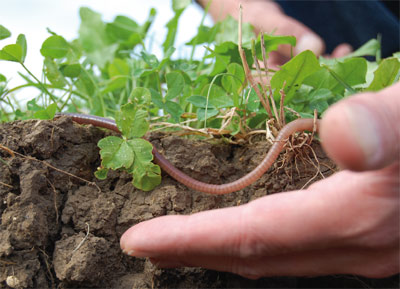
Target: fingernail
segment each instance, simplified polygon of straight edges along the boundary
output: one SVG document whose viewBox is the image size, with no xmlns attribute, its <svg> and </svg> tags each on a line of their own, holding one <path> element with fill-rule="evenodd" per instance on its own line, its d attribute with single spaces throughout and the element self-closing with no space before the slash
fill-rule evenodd
<svg viewBox="0 0 400 289">
<path fill-rule="evenodd" d="M 299 40 L 295 48 L 295 53 L 296 55 L 306 50 L 310 50 L 314 52 L 317 56 L 321 55 L 323 53 L 324 45 L 321 39 L 317 36 L 311 33 L 302 36 Z"/>
<path fill-rule="evenodd" d="M 126 255 L 133 257 L 136 257 L 141 258 L 148 257 L 152 254 L 150 254 L 146 252 L 142 252 L 134 250 L 130 249 L 132 250 L 123 249 L 122 252 Z"/>
<path fill-rule="evenodd" d="M 353 103 L 345 107 L 345 112 L 346 116 L 350 123 L 351 130 L 355 138 L 365 157 L 365 164 L 369 167 L 373 167 L 380 161 L 383 156 L 383 148 L 382 139 L 380 133 L 379 127 L 374 114 L 369 111 L 365 106 L 359 104 Z"/>
<path fill-rule="evenodd" d="M 134 250 L 128 250 L 124 248 L 121 248 L 124 255 L 125 254 L 131 256 L 133 256 L 135 252 Z"/>
</svg>

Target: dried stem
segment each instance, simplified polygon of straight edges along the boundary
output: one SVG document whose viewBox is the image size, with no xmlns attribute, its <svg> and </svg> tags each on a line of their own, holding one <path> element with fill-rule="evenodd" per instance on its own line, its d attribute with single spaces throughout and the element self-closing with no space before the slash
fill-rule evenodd
<svg viewBox="0 0 400 289">
<path fill-rule="evenodd" d="M 264 108 L 267 112 L 270 118 L 274 118 L 270 107 L 269 102 L 265 101 L 260 90 L 251 73 L 251 71 L 248 64 L 245 53 L 242 47 L 242 6 L 240 3 L 239 10 L 239 17 L 238 38 L 238 48 L 239 52 L 243 65 L 246 77 L 249 82 L 251 87 L 254 89 L 262 104 Z"/>
<path fill-rule="evenodd" d="M 79 249 L 87 239 L 89 235 L 90 229 L 90 227 L 88 223 L 84 223 L 87 225 L 87 232 L 85 236 L 78 245 L 73 251 L 72 254 L 74 254 L 78 249 L 79 251 Z"/>
<path fill-rule="evenodd" d="M 267 59 L 266 52 L 264 37 L 264 33 L 261 33 L 261 37 L 260 35 L 261 41 L 261 48 L 263 61 L 265 72 L 266 80 L 268 84 L 268 88 L 270 100 L 271 103 L 278 123 L 279 128 L 283 127 L 283 126 L 279 119 L 272 91 L 271 87 L 269 74 L 268 67 L 268 63 Z"/>
<path fill-rule="evenodd" d="M 264 32 L 262 32 L 261 35 L 261 48 L 263 60 L 264 67 L 267 81 L 268 84 L 270 84 L 270 81 L 268 71 L 268 66 L 266 54 L 266 51 L 264 39 Z"/>
<path fill-rule="evenodd" d="M 311 146 L 311 143 L 316 132 L 317 128 L 316 122 L 317 122 L 318 117 L 318 113 L 316 109 L 314 111 L 314 116 L 313 129 L 310 139 L 309 143 Z"/>
<path fill-rule="evenodd" d="M 14 157 L 14 152 L 10 149 L 7 147 L 0 144 L 0 149 L 4 150 L 5 151 L 13 157 Z"/>
<path fill-rule="evenodd" d="M 0 180 L 0 185 L 2 185 L 12 189 L 14 187 L 10 185 L 2 182 Z"/>
<path fill-rule="evenodd" d="M 285 109 L 295 115 L 296 117 L 301 118 L 301 116 L 298 112 L 291 108 L 290 107 L 284 106 L 284 110 Z"/>
<path fill-rule="evenodd" d="M 280 102 L 280 112 L 279 117 L 281 121 L 282 126 L 286 125 L 285 124 L 284 107 L 284 101 L 286 94 L 285 96 L 284 88 L 286 85 L 286 81 L 285 81 L 281 90 L 280 91 L 280 97 L 281 95 Z"/>
</svg>

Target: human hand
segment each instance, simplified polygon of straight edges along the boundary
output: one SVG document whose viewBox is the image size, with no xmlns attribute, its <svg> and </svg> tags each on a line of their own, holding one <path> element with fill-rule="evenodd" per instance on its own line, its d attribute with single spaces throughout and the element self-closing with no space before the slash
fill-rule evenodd
<svg viewBox="0 0 400 289">
<path fill-rule="evenodd" d="M 286 15 L 278 4 L 273 1 L 265 0 L 258 1 L 254 0 L 220 0 L 214 1 L 210 4 L 209 12 L 215 21 L 224 20 L 228 14 L 237 19 L 239 14 L 239 5 L 242 4 L 243 10 L 243 21 L 250 23 L 254 26 L 256 33 L 273 33 L 277 35 L 291 35 L 295 36 L 297 40 L 297 44 L 293 52 L 296 55 L 305 50 L 311 50 L 318 56 L 323 55 L 325 50 L 325 45 L 323 40 L 314 32 L 311 29 L 295 19 Z M 290 60 L 292 52 L 290 45 L 280 45 L 278 51 L 269 53 L 268 65 L 272 68 L 277 68 L 278 65 L 282 65 Z M 332 57 L 336 58 L 344 56 L 352 51 L 352 47 L 348 44 L 339 44 L 328 57 Z M 210 0 L 197 0 L 204 8 Z"/>
<path fill-rule="evenodd" d="M 350 168 L 314 184 L 306 190 L 270 195 L 241 206 L 197 213 L 189 216 L 165 216 L 144 222 L 130 228 L 121 238 L 121 248 L 131 256 L 148 257 L 160 267 L 196 266 L 235 273 L 250 278 L 283 275 L 287 276 L 339 274 L 355 274 L 370 277 L 385 277 L 399 272 L 399 181 L 400 99 L 400 83 L 377 93 L 363 93 L 342 101 L 328 110 L 322 121 L 320 135 L 326 152 L 344 168 Z"/>
</svg>

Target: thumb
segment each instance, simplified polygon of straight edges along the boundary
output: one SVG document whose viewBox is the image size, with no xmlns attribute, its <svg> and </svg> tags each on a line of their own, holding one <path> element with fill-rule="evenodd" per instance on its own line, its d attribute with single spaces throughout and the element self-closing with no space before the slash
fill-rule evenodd
<svg viewBox="0 0 400 289">
<path fill-rule="evenodd" d="M 400 82 L 379 92 L 373 93 L 362 93 L 349 98 L 340 102 L 328 109 L 322 120 L 320 132 L 323 146 L 329 156 L 342 167 L 354 170 L 375 170 L 386 166 L 399 160 L 400 148 L 399 150 L 400 134 Z"/>
</svg>

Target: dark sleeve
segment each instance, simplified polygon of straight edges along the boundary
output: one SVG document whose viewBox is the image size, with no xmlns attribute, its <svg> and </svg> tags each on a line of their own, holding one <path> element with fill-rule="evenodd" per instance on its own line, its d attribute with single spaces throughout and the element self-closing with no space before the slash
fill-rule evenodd
<svg viewBox="0 0 400 289">
<path fill-rule="evenodd" d="M 327 52 L 330 53 L 339 44 L 344 43 L 348 43 L 356 49 L 372 38 L 376 38 L 379 33 L 382 37 L 382 56 L 387 57 L 400 50 L 400 25 L 398 17 L 390 11 L 389 7 L 380 1 L 375 0 L 363 1 L 303 1 L 277 0 L 275 1 L 282 7 L 286 14 L 300 21 L 309 27 L 323 38 L 327 46 Z"/>
</svg>

